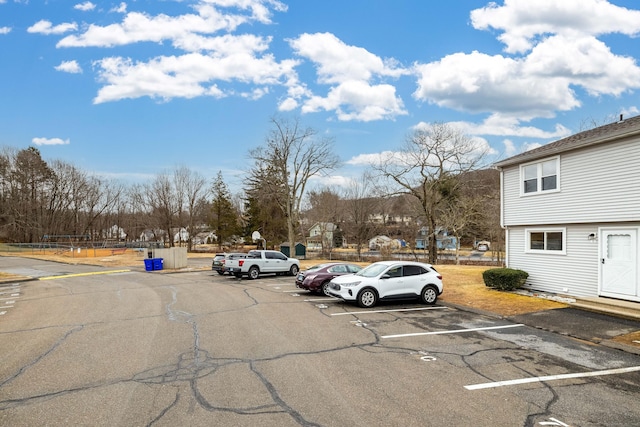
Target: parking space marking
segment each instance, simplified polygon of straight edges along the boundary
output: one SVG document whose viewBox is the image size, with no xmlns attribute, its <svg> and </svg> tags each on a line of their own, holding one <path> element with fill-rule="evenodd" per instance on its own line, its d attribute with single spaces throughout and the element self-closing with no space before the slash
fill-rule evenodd
<svg viewBox="0 0 640 427">
<path fill-rule="evenodd" d="M 17 296 L 13 296 L 9 298 L 0 298 L 0 301 L 4 301 L 15 300 L 17 298 L 19 298 L 19 296 L 15 297 Z"/>
<path fill-rule="evenodd" d="M 0 309 L 11 308 L 15 307 L 13 305 L 9 305 L 7 306 L 0 306 Z"/>
<path fill-rule="evenodd" d="M 468 390 L 475 390 L 522 384 L 538 382 L 546 382 L 550 381 L 568 379 L 589 377 L 611 375 L 640 371 L 640 366 L 634 366 L 636 367 L 618 368 L 614 369 L 588 372 L 568 374 L 563 374 L 519 379 L 487 383 L 483 383 L 465 386 L 463 387 Z"/>
<path fill-rule="evenodd" d="M 316 298 L 314 299 L 307 299 L 303 300 L 306 302 L 310 302 L 327 301 L 335 301 L 339 299 L 335 298 Z"/>
<path fill-rule="evenodd" d="M 443 307 L 440 306 L 436 307 L 428 307 L 416 308 L 398 309 L 380 310 L 360 311 L 350 312 L 336 313 L 332 313 L 331 316 L 349 315 L 353 314 L 376 313 L 397 312 L 414 311 L 429 310 L 444 309 L 448 309 L 448 307 Z"/>
<path fill-rule="evenodd" d="M 456 330 L 448 330 L 431 332 L 413 333 L 404 334 L 388 335 L 380 337 L 382 338 L 387 338 L 410 337 L 415 336 L 434 335 L 447 334 L 460 333 L 490 330 L 503 329 L 510 328 L 526 326 L 523 324 L 514 324 L 512 325 L 507 325 L 488 327 L 466 329 Z"/>
<path fill-rule="evenodd" d="M 121 273 L 126 272 L 130 272 L 131 270 L 126 269 L 124 270 L 117 270 L 103 271 L 83 273 L 69 274 L 64 275 L 50 276 L 41 277 L 37 280 L 52 280 L 73 277 L 77 277 L 94 275 L 109 274 Z"/>
</svg>

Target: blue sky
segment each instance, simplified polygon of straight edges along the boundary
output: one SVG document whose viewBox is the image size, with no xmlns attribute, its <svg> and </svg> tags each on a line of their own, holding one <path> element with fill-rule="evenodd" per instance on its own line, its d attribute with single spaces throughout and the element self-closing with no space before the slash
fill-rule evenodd
<svg viewBox="0 0 640 427">
<path fill-rule="evenodd" d="M 317 179 L 318 185 L 347 183 L 367 168 L 366 161 L 399 148 L 416 126 L 438 121 L 453 124 L 488 148 L 494 161 L 578 132 L 589 122 L 603 123 L 608 118 L 638 115 L 640 106 L 640 3 L 632 0 L 511 0 L 494 2 L 473 0 L 436 1 L 414 0 L 199 0 L 140 0 L 127 2 L 55 0 L 0 0 L 0 147 L 37 147 L 46 160 L 61 159 L 87 172 L 127 182 L 139 182 L 183 165 L 209 178 L 221 171 L 231 188 L 240 188 L 243 173 L 251 166 L 247 151 L 264 143 L 273 116 L 299 117 L 302 123 L 334 139 L 334 148 L 344 165 L 329 178 Z"/>
</svg>

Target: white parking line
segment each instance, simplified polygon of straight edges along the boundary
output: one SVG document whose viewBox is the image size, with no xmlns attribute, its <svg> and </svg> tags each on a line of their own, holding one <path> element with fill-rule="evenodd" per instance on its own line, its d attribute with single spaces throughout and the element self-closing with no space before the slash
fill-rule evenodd
<svg viewBox="0 0 640 427">
<path fill-rule="evenodd" d="M 19 298 L 19 296 L 15 297 L 15 296 L 10 297 L 12 298 L 0 298 L 0 301 L 15 300 L 13 299 Z"/>
<path fill-rule="evenodd" d="M 475 390 L 505 386 L 515 385 L 538 382 L 544 382 L 557 380 L 578 378 L 611 375 L 631 372 L 640 371 L 640 366 L 633 367 L 621 368 L 607 370 L 568 374 L 553 375 L 520 379 L 477 384 L 463 387 L 468 390 Z"/>
<path fill-rule="evenodd" d="M 321 298 L 309 299 L 305 299 L 304 302 L 310 302 L 327 301 L 332 301 L 339 300 L 336 298 L 332 298 L 328 297 L 330 298 Z"/>
<path fill-rule="evenodd" d="M 348 315 L 354 314 L 375 313 L 397 312 L 412 311 L 430 310 L 443 309 L 448 309 L 448 307 L 443 307 L 440 306 L 436 307 L 430 307 L 416 308 L 398 309 L 382 310 L 360 311 L 353 312 L 335 313 L 331 314 L 331 316 Z"/>
<path fill-rule="evenodd" d="M 416 333 L 403 334 L 389 335 L 383 336 L 380 338 L 388 338 L 409 337 L 413 336 L 434 335 L 446 334 L 461 333 L 479 331 L 501 329 L 517 327 L 526 326 L 523 324 L 514 324 L 512 325 L 508 325 L 488 327 L 467 329 L 455 330 L 450 330 L 430 332 Z"/>
<path fill-rule="evenodd" d="M 0 306 L 0 309 L 11 308 L 15 307 L 13 305 L 9 305 L 7 306 Z"/>
</svg>

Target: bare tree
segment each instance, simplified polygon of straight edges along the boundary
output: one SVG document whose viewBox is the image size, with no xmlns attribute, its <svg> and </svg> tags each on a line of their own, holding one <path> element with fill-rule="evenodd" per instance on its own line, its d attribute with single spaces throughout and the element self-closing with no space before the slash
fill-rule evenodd
<svg viewBox="0 0 640 427">
<path fill-rule="evenodd" d="M 191 170 L 185 166 L 179 166 L 174 169 L 173 174 L 177 205 L 177 214 L 180 222 L 179 225 L 185 228 L 189 235 L 187 243 L 188 252 L 192 250 L 193 242 L 197 235 L 198 231 L 197 223 L 202 222 L 204 213 L 197 211 L 209 193 L 206 179 L 198 173 Z"/>
<path fill-rule="evenodd" d="M 298 119 L 291 120 L 280 118 L 272 118 L 271 122 L 273 126 L 266 139 L 266 145 L 250 150 L 250 157 L 259 165 L 267 164 L 274 168 L 280 179 L 278 184 L 282 185 L 283 191 L 279 188 L 272 188 L 269 182 L 264 183 L 263 191 L 271 194 L 278 203 L 287 223 L 287 231 L 290 247 L 295 247 L 296 239 L 296 228 L 300 218 L 300 208 L 309 179 L 314 176 L 323 174 L 335 168 L 339 162 L 338 157 L 333 153 L 332 146 L 333 140 L 325 137 L 318 137 L 317 132 L 311 128 L 302 128 Z"/>
<path fill-rule="evenodd" d="M 356 181 L 353 181 L 345 191 L 344 200 L 344 220 L 343 227 L 350 243 L 353 242 L 356 246 L 358 261 L 362 260 L 362 252 L 363 248 L 367 248 L 369 239 L 374 235 L 377 230 L 377 225 L 371 221 L 371 213 L 375 212 L 375 208 L 378 203 L 378 198 L 372 197 L 373 191 L 372 180 L 370 176 L 366 174 Z"/>
<path fill-rule="evenodd" d="M 437 262 L 437 245 L 436 238 L 438 211 L 450 194 L 456 191 L 458 184 L 457 177 L 462 173 L 477 168 L 483 159 L 486 151 L 479 147 L 477 143 L 458 130 L 445 123 L 434 123 L 426 127 L 415 130 L 400 150 L 384 157 L 373 167 L 384 177 L 390 180 L 398 194 L 409 194 L 419 201 L 420 210 L 419 215 L 427 225 L 428 233 L 428 248 L 429 262 L 433 263 Z"/>
<path fill-rule="evenodd" d="M 335 245 L 333 240 L 326 237 L 333 236 L 337 233 L 336 227 L 338 223 L 340 207 L 340 195 L 331 189 L 327 187 L 319 190 L 310 191 L 308 196 L 310 207 L 306 216 L 310 226 L 318 224 L 320 228 L 320 237 L 321 251 L 324 256 L 328 256 L 331 260 L 331 253 Z"/>
</svg>

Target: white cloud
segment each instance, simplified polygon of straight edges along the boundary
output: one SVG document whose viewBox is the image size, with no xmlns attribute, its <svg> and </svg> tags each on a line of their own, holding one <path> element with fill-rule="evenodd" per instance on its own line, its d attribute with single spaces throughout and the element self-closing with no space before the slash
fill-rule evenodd
<svg viewBox="0 0 640 427">
<path fill-rule="evenodd" d="M 54 34 L 62 34 L 71 31 L 75 31 L 78 27 L 76 23 L 65 23 L 53 26 L 51 22 L 46 20 L 41 20 L 36 23 L 27 29 L 28 33 L 33 33 L 49 35 Z"/>
<path fill-rule="evenodd" d="M 127 5 L 125 2 L 121 2 L 119 5 L 111 9 L 110 12 L 117 13 L 126 13 L 127 9 Z"/>
<path fill-rule="evenodd" d="M 85 1 L 85 2 L 77 4 L 74 7 L 74 9 L 84 11 L 90 11 L 95 9 L 96 5 L 89 1 Z"/>
<path fill-rule="evenodd" d="M 36 137 L 32 139 L 32 143 L 39 146 L 42 145 L 66 145 L 70 144 L 70 140 L 69 139 L 63 140 L 60 138 L 46 138 Z"/>
<path fill-rule="evenodd" d="M 506 117 L 499 114 L 494 114 L 486 118 L 482 123 L 460 122 L 448 122 L 467 134 L 478 135 L 511 136 L 546 139 L 566 137 L 572 133 L 569 129 L 560 124 L 556 124 L 554 131 L 547 131 L 531 126 L 522 126 L 520 120 L 514 117 Z"/>
<path fill-rule="evenodd" d="M 191 98 L 199 96 L 210 96 L 221 97 L 234 92 L 227 93 L 210 83 L 216 80 L 264 86 L 282 84 L 289 79 L 296 62 L 291 60 L 277 63 L 272 56 L 256 57 L 247 52 L 238 52 L 237 54 L 219 57 L 194 53 L 179 56 L 159 57 L 146 62 L 134 62 L 129 59 L 114 57 L 96 61 L 94 65 L 100 69 L 99 75 L 105 86 L 100 89 L 93 103 L 99 103 L 146 96 L 154 98 L 169 99 L 176 97 Z M 254 87 L 250 92 L 254 95 L 258 93 Z"/>
<path fill-rule="evenodd" d="M 56 70 L 74 74 L 77 73 L 82 73 L 82 69 L 77 62 L 78 61 L 73 60 L 71 61 L 65 61 L 61 62 L 58 66 L 54 67 Z"/>
<path fill-rule="evenodd" d="M 505 0 L 503 7 L 491 1 L 486 7 L 472 11 L 471 16 L 472 25 L 477 29 L 486 30 L 493 28 L 503 33 L 497 38 L 506 45 L 505 50 L 510 53 L 525 52 L 533 47 L 539 39 L 549 34 L 562 34 L 571 37 L 583 35 L 599 35 L 617 33 L 633 36 L 640 34 L 640 11 L 617 6 L 602 0 L 537 0 L 533 3 L 529 0 Z"/>
<path fill-rule="evenodd" d="M 515 145 L 512 140 L 506 139 L 502 141 L 505 148 L 504 153 L 506 157 L 510 157 L 516 154 L 517 152 Z"/>
<path fill-rule="evenodd" d="M 313 96 L 304 102 L 302 113 L 316 112 L 322 110 L 331 111 L 335 110 L 338 120 L 347 121 L 355 120 L 364 122 L 389 118 L 406 113 L 401 99 L 395 96 L 395 87 L 387 84 L 375 85 L 370 85 L 366 82 L 360 81 L 346 81 L 332 88 L 326 97 Z"/>
<path fill-rule="evenodd" d="M 57 47 L 109 47 L 144 42 L 153 42 L 158 43 L 168 39 L 177 47 L 188 45 L 188 40 L 222 31 L 235 31 L 239 25 L 252 22 L 258 19 L 265 19 L 264 15 L 252 16 L 233 14 L 224 14 L 209 4 L 201 3 L 193 7 L 198 14 L 187 14 L 176 16 L 170 16 L 163 14 L 153 16 L 145 13 L 135 12 L 130 12 L 126 14 L 122 22 L 103 26 L 92 24 L 81 34 L 67 36 L 58 42 Z M 246 0 L 248 1 L 211 1 L 207 3 L 216 3 L 241 4 L 248 8 L 252 5 L 259 10 L 263 2 Z"/>
<path fill-rule="evenodd" d="M 9 34 L 7 33 L 11 32 L 11 27 L 0 27 L 0 35 L 3 34 Z"/>
<path fill-rule="evenodd" d="M 571 84 L 582 86 L 592 95 L 612 95 L 617 96 L 628 90 L 640 88 L 640 68 L 633 58 L 614 55 L 604 43 L 591 36 L 586 36 L 578 38 L 568 38 L 564 36 L 551 36 L 536 46 L 527 57 L 523 65 L 522 70 L 524 74 L 546 81 L 553 80 L 567 85 Z"/>
<path fill-rule="evenodd" d="M 415 68 L 418 75 L 418 87 L 413 96 L 420 100 L 427 100 L 440 106 L 474 113 L 495 112 L 505 116 L 513 116 L 525 121 L 535 117 L 552 117 L 557 110 L 570 110 L 581 105 L 566 79 L 549 79 L 527 73 L 523 61 L 498 55 L 492 56 L 476 52 L 470 54 L 456 53 L 445 57 L 439 61 L 427 64 L 418 64 Z"/>
<path fill-rule="evenodd" d="M 524 145 L 523 143 L 522 151 L 524 152 L 532 150 L 540 147 L 544 145 L 545 144 L 537 143 L 525 143 Z"/>
<path fill-rule="evenodd" d="M 360 154 L 346 161 L 346 164 L 353 165 L 359 165 L 364 166 L 374 164 L 380 164 L 381 162 L 389 159 L 398 158 L 401 156 L 400 152 L 390 151 L 385 151 L 378 153 L 370 153 Z"/>
<path fill-rule="evenodd" d="M 335 111 L 339 120 L 346 121 L 354 120 L 361 121 L 368 121 L 393 118 L 399 115 L 407 114 L 402 99 L 396 95 L 395 87 L 378 81 L 385 78 L 396 78 L 410 73 L 392 60 L 384 60 L 362 48 L 348 45 L 331 33 L 317 33 L 315 34 L 304 34 L 288 42 L 296 54 L 313 62 L 316 66 L 318 77 L 318 83 L 332 86 L 325 97 L 307 94 L 308 99 L 302 100 L 302 112 L 307 113 L 321 111 Z"/>
</svg>

